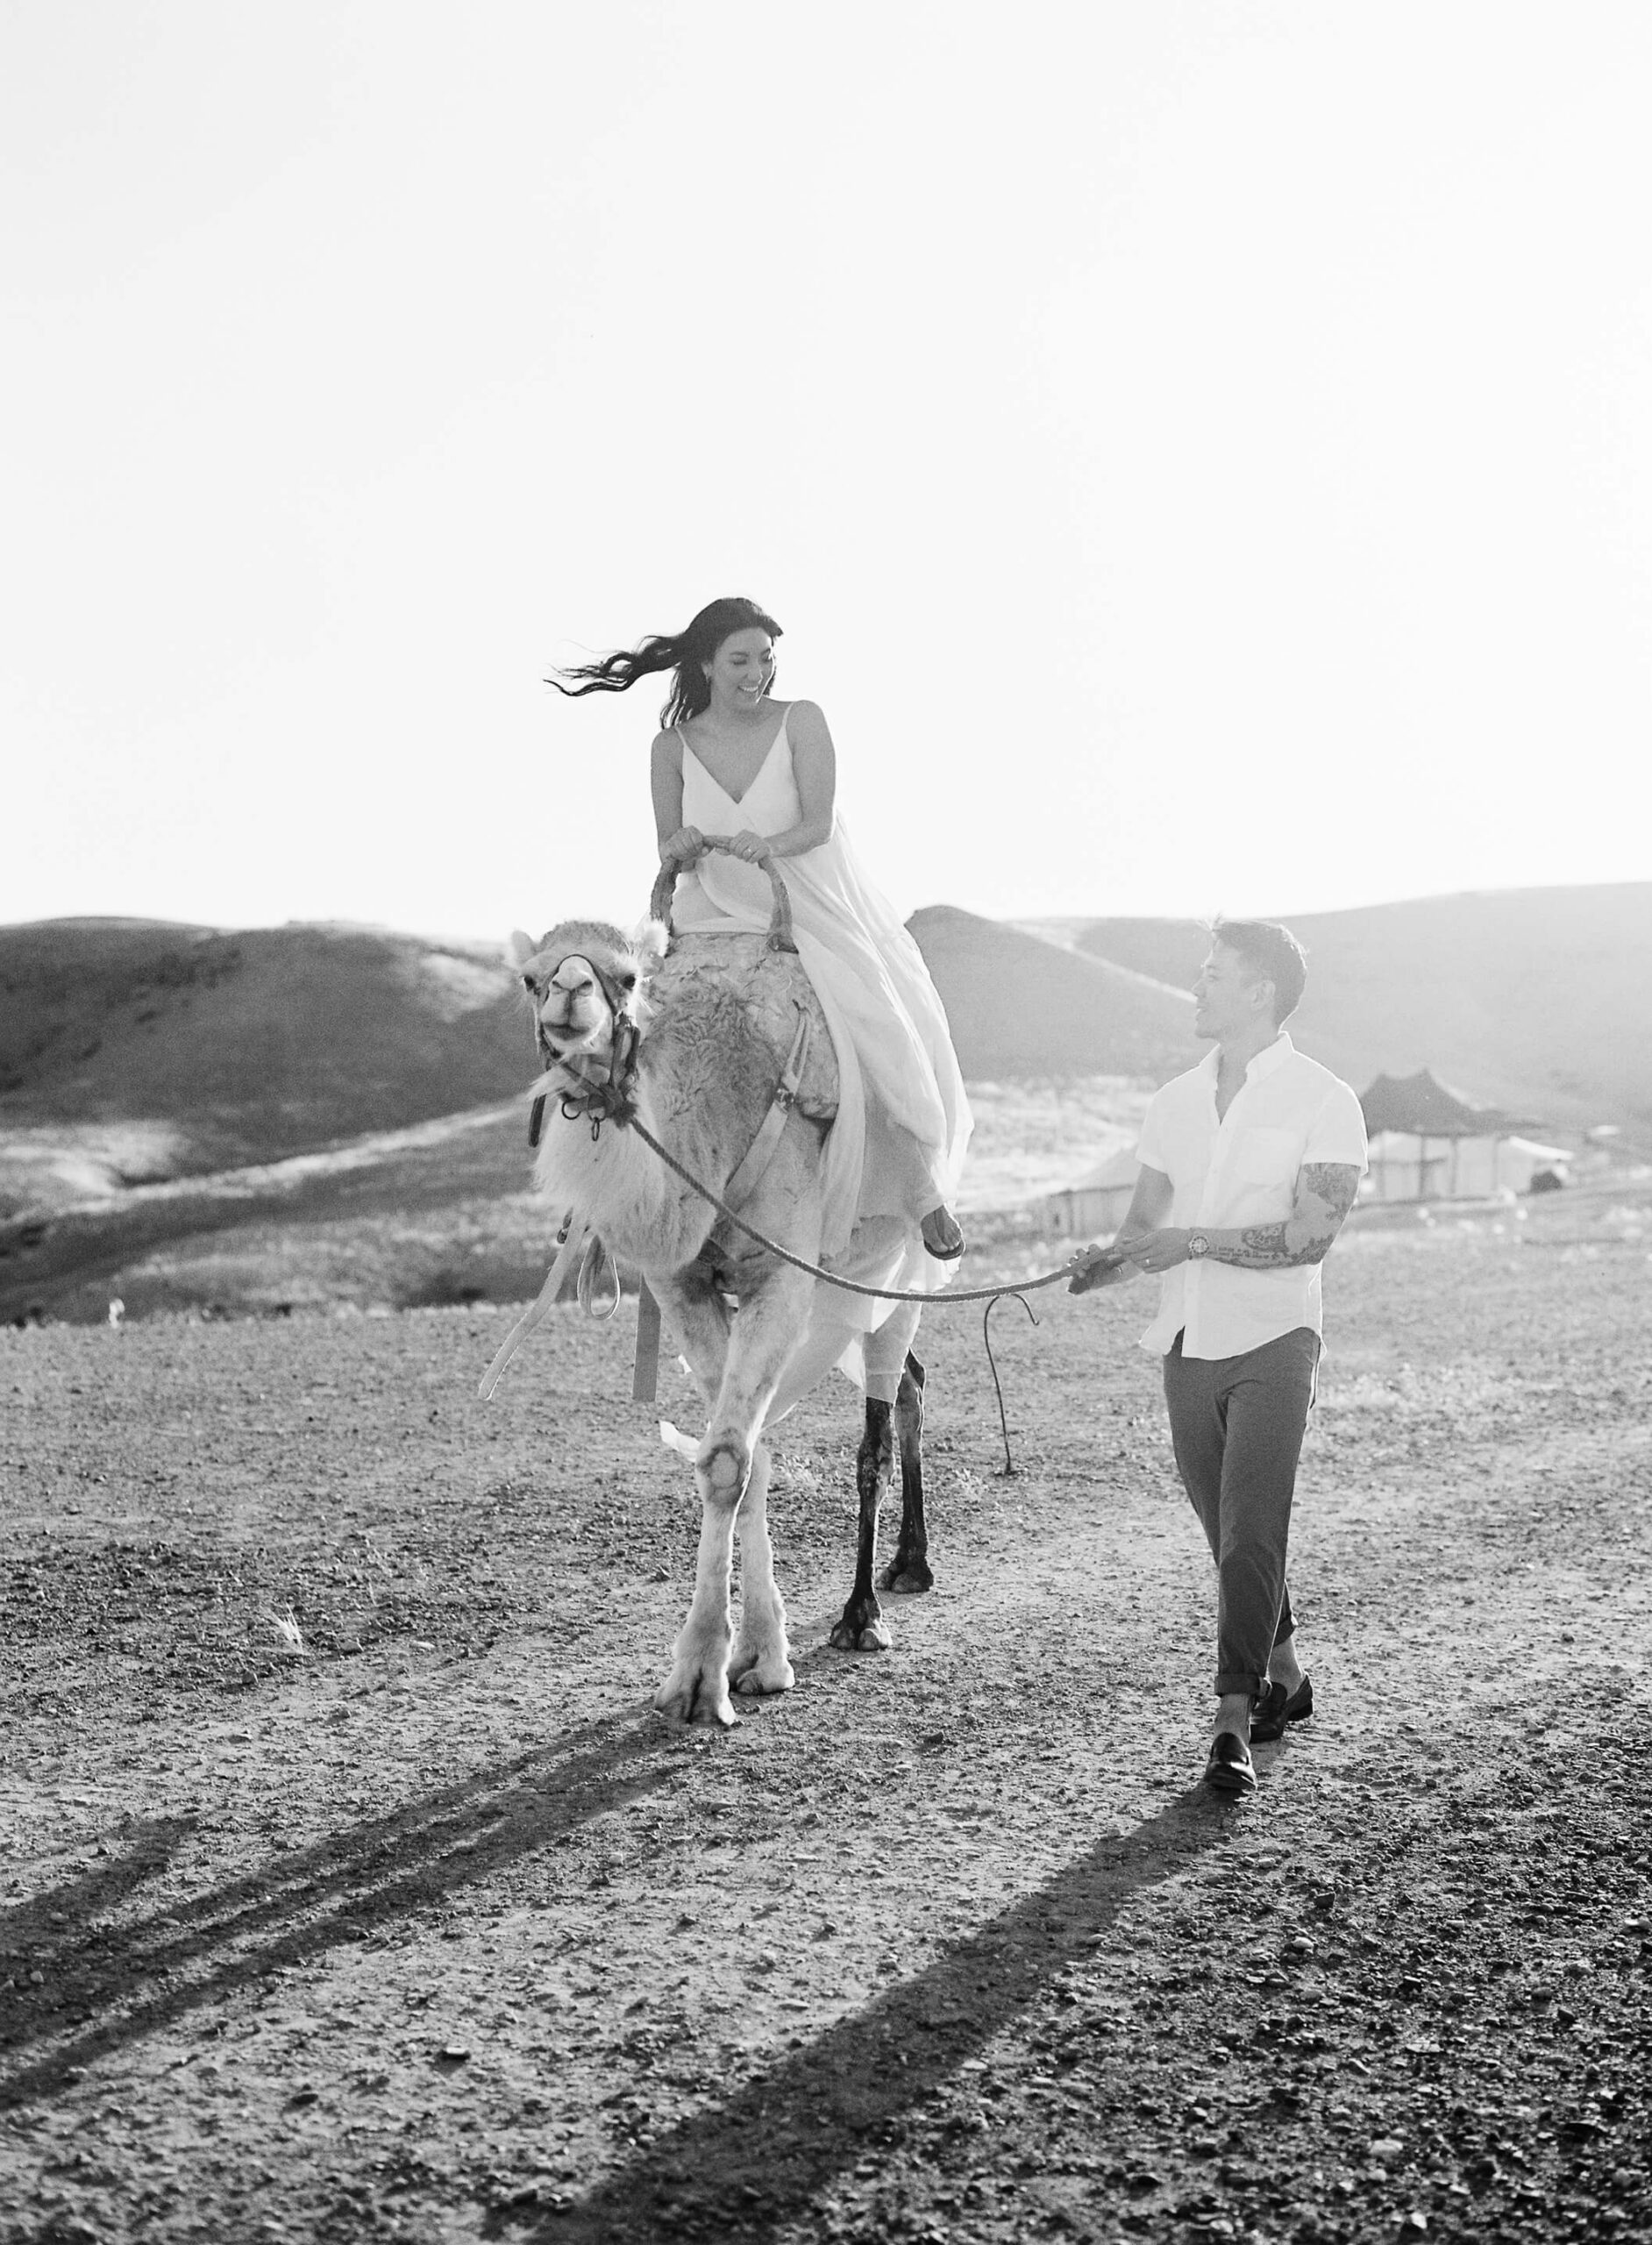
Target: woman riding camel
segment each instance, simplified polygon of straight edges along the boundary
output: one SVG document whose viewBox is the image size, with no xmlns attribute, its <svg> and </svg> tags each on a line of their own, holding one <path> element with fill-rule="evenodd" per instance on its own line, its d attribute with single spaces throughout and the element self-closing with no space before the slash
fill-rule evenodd
<svg viewBox="0 0 1652 2245">
<path fill-rule="evenodd" d="M 826 1143 L 824 1255 L 840 1272 L 877 1266 L 882 1285 L 936 1286 L 945 1279 L 928 1257 L 949 1263 L 963 1252 L 964 1238 L 948 1205 L 955 1193 L 972 1122 L 943 1007 L 918 948 L 881 894 L 865 879 L 836 809 L 836 757 L 825 717 L 814 702 L 773 699 L 779 624 L 750 600 L 725 597 L 701 609 L 684 631 L 572 669 L 551 682 L 569 695 L 624 691 L 650 674 L 674 674 L 651 757 L 652 796 L 661 863 L 679 873 L 673 924 L 685 933 L 766 931 L 773 897 L 760 859 L 782 859 L 797 945 L 831 1032 L 839 1070 L 839 1112 Z M 727 841 L 731 854 L 708 854 L 708 839 Z"/>
</svg>

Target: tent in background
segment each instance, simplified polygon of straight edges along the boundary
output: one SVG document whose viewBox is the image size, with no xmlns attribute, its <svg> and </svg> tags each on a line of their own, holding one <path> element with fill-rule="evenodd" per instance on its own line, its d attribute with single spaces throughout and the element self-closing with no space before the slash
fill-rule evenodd
<svg viewBox="0 0 1652 2245">
<path fill-rule="evenodd" d="M 1115 1233 L 1128 1210 L 1141 1167 L 1134 1154 L 1126 1148 L 1070 1186 L 1045 1197 L 1045 1211 L 1052 1232 L 1093 1241 Z"/>
<path fill-rule="evenodd" d="M 1545 1172 L 1563 1179 L 1570 1157 L 1565 1151 L 1538 1142 L 1525 1134 L 1542 1126 L 1493 1108 L 1474 1107 L 1438 1082 L 1426 1068 L 1406 1079 L 1379 1075 L 1361 1098 L 1371 1145 L 1371 1170 L 1363 1197 L 1386 1201 L 1487 1198 L 1503 1192 L 1528 1193 L 1535 1177 Z"/>
</svg>

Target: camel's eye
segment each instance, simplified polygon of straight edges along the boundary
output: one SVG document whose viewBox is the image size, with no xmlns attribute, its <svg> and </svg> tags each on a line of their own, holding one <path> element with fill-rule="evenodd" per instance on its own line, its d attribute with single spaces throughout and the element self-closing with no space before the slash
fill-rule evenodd
<svg viewBox="0 0 1652 2245">
<path fill-rule="evenodd" d="M 635 988 L 637 979 L 636 972 L 623 972 L 616 977 L 619 987 L 628 991 Z"/>
<path fill-rule="evenodd" d="M 523 973 L 522 980 L 525 989 L 532 997 L 538 998 L 541 994 L 535 978 L 530 974 Z"/>
</svg>

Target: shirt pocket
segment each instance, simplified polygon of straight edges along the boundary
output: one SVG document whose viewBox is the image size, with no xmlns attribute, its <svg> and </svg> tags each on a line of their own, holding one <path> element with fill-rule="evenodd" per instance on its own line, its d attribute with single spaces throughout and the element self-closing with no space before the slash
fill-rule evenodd
<svg viewBox="0 0 1652 2245">
<path fill-rule="evenodd" d="M 1283 1188 L 1289 1196 L 1293 1191 L 1300 1163 L 1301 1139 L 1298 1132 L 1276 1128 L 1250 1127 L 1237 1134 L 1230 1160 L 1230 1175 L 1249 1188 L 1267 1187 Z"/>
</svg>

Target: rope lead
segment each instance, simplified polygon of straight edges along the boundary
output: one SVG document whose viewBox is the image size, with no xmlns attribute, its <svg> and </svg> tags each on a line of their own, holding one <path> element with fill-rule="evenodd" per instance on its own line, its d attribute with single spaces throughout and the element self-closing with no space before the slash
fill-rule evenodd
<svg viewBox="0 0 1652 2245">
<path fill-rule="evenodd" d="M 989 1322 L 993 1310 L 1002 1299 L 1008 1298 L 1017 1300 L 1036 1328 L 1040 1322 L 1019 1289 L 1009 1288 L 993 1294 L 983 1312 L 983 1341 L 996 1396 L 1005 1449 L 1005 1464 L 1001 1472 L 1004 1477 L 1013 1477 L 1016 1471 L 1012 1457 L 1003 1397 L 990 1339 Z"/>
<path fill-rule="evenodd" d="M 1008 1293 L 1018 1296 L 1072 1278 L 1071 1264 L 1008 1287 L 1000 1285 L 935 1292 L 880 1288 L 841 1277 L 788 1251 L 750 1223 L 667 1151 L 634 1114 L 628 1125 L 681 1181 L 758 1245 L 820 1282 L 862 1297 L 938 1308 L 979 1301 L 990 1302 Z"/>
</svg>

